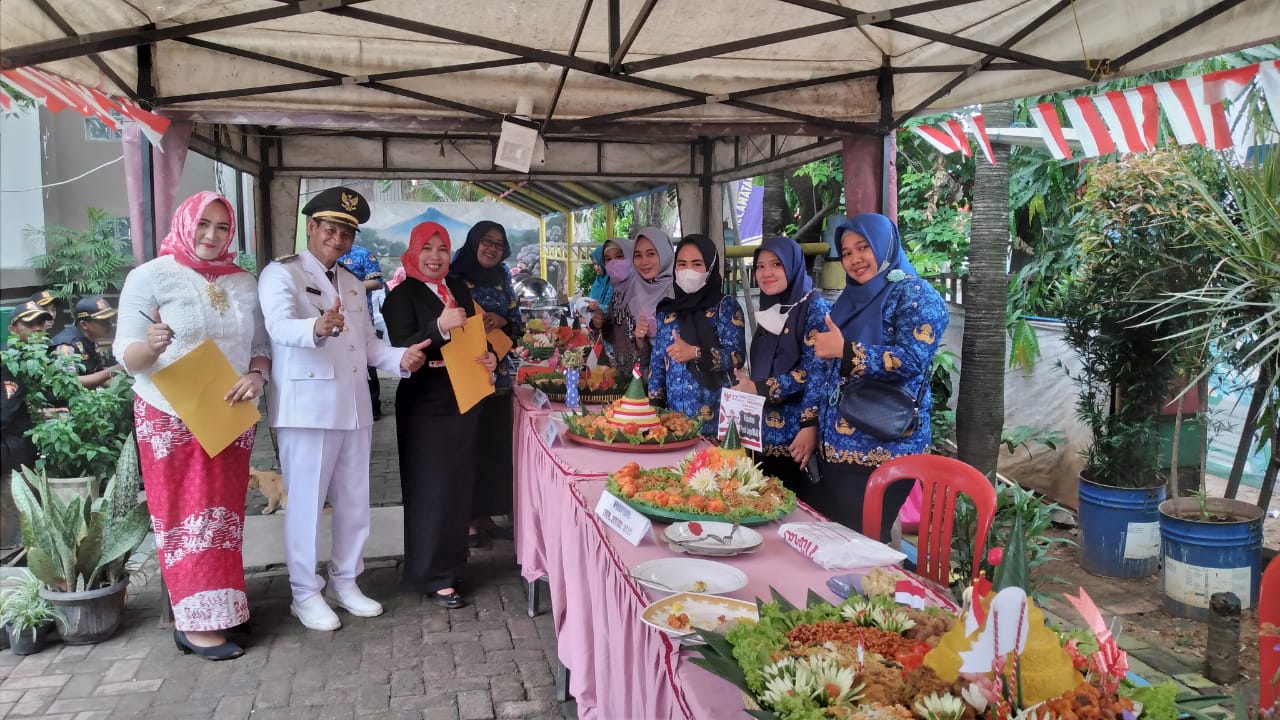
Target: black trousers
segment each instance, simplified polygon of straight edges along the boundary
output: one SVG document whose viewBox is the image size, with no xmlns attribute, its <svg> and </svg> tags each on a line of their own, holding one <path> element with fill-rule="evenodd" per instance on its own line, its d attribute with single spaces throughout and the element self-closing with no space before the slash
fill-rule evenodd
<svg viewBox="0 0 1280 720">
<path fill-rule="evenodd" d="M 465 415 L 416 413 L 397 404 L 396 421 L 404 515 L 404 533 L 405 547 L 403 581 L 419 592 L 428 593 L 455 586 L 460 582 L 467 563 L 469 515 L 477 467 L 477 433 L 480 409 L 475 407 Z"/>
<path fill-rule="evenodd" d="M 368 384 L 372 407 L 373 416 L 378 419 L 382 414 L 382 409 L 380 397 L 380 381 L 377 369 L 371 366 L 367 368 L 368 370 Z"/>
<path fill-rule="evenodd" d="M 472 499 L 470 519 L 477 520 L 511 513 L 513 505 L 513 419 L 512 396 L 509 390 L 502 389 L 483 400 L 478 409 L 479 419 L 478 435 L 485 458 L 477 467 L 475 491 Z"/>
<path fill-rule="evenodd" d="M 832 520 L 860 532 L 868 537 L 885 542 L 890 541 L 890 531 L 913 486 L 913 481 L 903 480 L 894 483 L 887 488 L 884 497 L 880 529 L 863 528 L 864 498 L 868 480 L 874 469 L 850 464 L 824 462 L 821 463 L 822 481 L 810 487 L 805 498 L 808 503 Z"/>
</svg>

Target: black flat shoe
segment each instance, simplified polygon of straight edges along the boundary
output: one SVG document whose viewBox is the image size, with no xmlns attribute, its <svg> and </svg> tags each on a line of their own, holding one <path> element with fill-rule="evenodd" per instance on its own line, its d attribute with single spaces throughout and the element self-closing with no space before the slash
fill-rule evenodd
<svg viewBox="0 0 1280 720">
<path fill-rule="evenodd" d="M 483 545 L 483 535 L 478 532 L 468 534 L 468 547 L 474 549 L 481 548 Z"/>
<path fill-rule="evenodd" d="M 184 632 L 174 629 L 174 639 L 176 647 L 185 654 L 193 653 L 205 659 L 216 661 L 227 660 L 237 658 L 244 654 L 244 650 L 238 645 L 229 641 L 225 641 L 220 645 L 212 647 L 202 647 L 191 644 Z"/>
<path fill-rule="evenodd" d="M 450 594 L 444 594 L 438 591 L 427 593 L 430 599 L 438 605 L 447 609 L 458 609 L 466 607 L 467 603 L 456 591 Z"/>
</svg>

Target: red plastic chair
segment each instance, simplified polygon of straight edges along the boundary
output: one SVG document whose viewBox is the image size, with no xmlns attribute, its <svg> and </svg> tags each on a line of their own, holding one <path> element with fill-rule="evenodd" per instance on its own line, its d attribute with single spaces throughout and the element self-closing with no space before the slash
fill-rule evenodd
<svg viewBox="0 0 1280 720">
<path fill-rule="evenodd" d="M 1260 656 L 1259 661 L 1260 709 L 1268 709 L 1276 706 L 1280 699 L 1280 682 L 1275 682 L 1276 675 L 1280 668 L 1280 560 L 1272 558 L 1261 578 L 1258 611 Z"/>
<path fill-rule="evenodd" d="M 863 518 L 863 528 L 880 528 L 885 489 L 894 482 L 919 480 L 923 490 L 923 499 L 918 537 L 917 573 L 944 586 L 949 584 L 953 529 L 957 493 L 965 493 L 977 508 L 977 534 L 974 544 L 973 568 L 977 570 L 984 555 L 986 540 L 994 518 L 997 502 L 996 492 L 990 480 L 972 466 L 958 460 L 939 455 L 912 455 L 894 459 L 879 466 L 871 475 L 865 492 Z"/>
</svg>

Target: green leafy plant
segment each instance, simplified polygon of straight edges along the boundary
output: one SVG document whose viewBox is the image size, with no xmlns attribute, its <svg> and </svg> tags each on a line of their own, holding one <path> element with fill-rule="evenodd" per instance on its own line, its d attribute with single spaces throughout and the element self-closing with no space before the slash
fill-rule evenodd
<svg viewBox="0 0 1280 720">
<path fill-rule="evenodd" d="M 9 345 L 0 354 L 6 368 L 21 380 L 24 386 L 33 390 L 25 394 L 25 401 L 32 419 L 40 418 L 44 410 L 50 407 L 50 397 L 63 398 L 74 396 L 84 390 L 77 377 L 81 369 L 74 356 L 49 352 L 45 333 L 34 333 L 25 340 L 14 336 L 9 338 Z M 35 391 L 46 389 L 48 393 Z"/>
<path fill-rule="evenodd" d="M 65 503 L 51 490 L 45 473 L 24 468 L 12 478 L 13 498 L 20 514 L 24 544 L 28 548 L 28 568 L 47 588 L 61 592 L 79 592 L 114 585 L 126 576 L 126 562 L 142 542 L 151 526 L 147 505 L 139 497 L 141 475 L 136 445 L 131 435 L 102 497 L 91 501 L 77 495 Z"/>
<path fill-rule="evenodd" d="M 78 391 L 71 396 L 66 410 L 34 425 L 27 433 L 38 453 L 37 468 L 54 477 L 104 477 L 111 472 L 132 429 L 132 384 L 126 375 L 120 373 L 109 386 L 90 391 L 78 386 Z"/>
<path fill-rule="evenodd" d="M 30 263 L 41 275 L 46 286 L 56 295 L 65 300 L 88 295 L 102 295 L 118 290 L 126 268 L 130 265 L 132 258 L 129 248 L 129 238 L 118 234 L 118 225 L 113 217 L 104 211 L 94 208 L 87 208 L 88 230 L 79 230 L 53 225 L 44 228 L 28 227 L 25 232 L 28 238 L 42 242 L 46 253 L 31 258 Z"/>
<path fill-rule="evenodd" d="M 1071 539 L 1048 536 L 1055 514 L 1064 510 L 1062 506 L 1045 500 L 1031 490 L 1001 482 L 996 484 L 997 509 L 986 544 L 988 548 L 1005 547 L 1009 545 L 1015 524 L 1021 524 L 1021 534 L 1025 539 L 1026 568 L 1030 575 L 1026 588 L 1030 595 L 1038 600 L 1049 594 L 1043 589 L 1048 582 L 1064 582 L 1056 577 L 1031 571 L 1055 561 L 1052 550 L 1060 544 L 1075 545 Z M 973 539 L 976 534 L 977 521 L 975 508 L 965 495 L 961 495 L 957 500 L 952 543 L 952 574 L 963 582 L 973 575 Z M 990 578 L 994 577 L 995 568 L 984 558 L 979 569 Z"/>
<path fill-rule="evenodd" d="M 1156 298 L 1202 285 L 1214 260 L 1205 249 L 1188 242 L 1192 219 L 1211 211 L 1194 186 L 1195 179 L 1220 177 L 1220 168 L 1211 154 L 1191 150 L 1169 149 L 1128 156 L 1117 162 L 1093 168 L 1078 229 L 1081 262 L 1078 271 L 1067 280 L 1063 308 L 1066 324 L 1064 339 L 1080 356 L 1081 368 L 1074 378 L 1077 386 L 1077 414 L 1093 432 L 1094 442 L 1084 453 L 1087 477 L 1101 484 L 1116 487 L 1149 487 L 1160 484 L 1163 474 L 1158 457 L 1157 414 L 1175 377 L 1196 372 L 1193 358 L 1175 352 L 1175 344 L 1164 339 L 1185 327 L 1186 323 L 1144 323 L 1136 317 Z"/>
<path fill-rule="evenodd" d="M 42 624 L 53 621 L 63 619 L 62 614 L 40 595 L 41 581 L 28 570 L 22 568 L 18 573 L 5 578 L 0 584 L 0 625 L 7 625 L 14 631 L 37 627 Z"/>
</svg>

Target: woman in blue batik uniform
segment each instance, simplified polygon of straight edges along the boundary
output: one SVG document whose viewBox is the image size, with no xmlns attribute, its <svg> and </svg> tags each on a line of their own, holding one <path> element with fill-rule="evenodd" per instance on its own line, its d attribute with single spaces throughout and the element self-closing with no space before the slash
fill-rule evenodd
<svg viewBox="0 0 1280 720">
<path fill-rule="evenodd" d="M 687 235 L 676 248 L 674 297 L 661 300 L 657 305 L 658 325 L 650 360 L 649 395 L 654 402 L 702 421 L 702 435 L 715 438 L 721 389 L 731 384 L 736 369 L 742 367 L 745 353 L 745 330 L 742 310 L 736 300 L 724 295 L 717 248 L 707 235 Z"/>
<path fill-rule="evenodd" d="M 756 283 L 760 290 L 757 326 L 750 349 L 750 372 L 738 369 L 736 389 L 764 396 L 765 402 L 760 463 L 765 473 L 780 478 L 785 486 L 803 496 L 808 490 L 805 467 L 818 445 L 819 404 L 826 401 L 823 383 L 834 363 L 817 357 L 813 346 L 816 335 L 826 329 L 825 318 L 831 306 L 814 289 L 799 244 L 785 236 L 765 239 L 755 252 L 753 266 Z"/>
<path fill-rule="evenodd" d="M 495 538 L 511 539 L 511 529 L 494 524 L 492 517 L 510 513 L 512 508 L 512 434 L 513 420 L 511 404 L 512 369 L 509 357 L 499 360 L 494 394 L 482 402 L 478 435 L 493 452 L 491 459 L 479 464 L 471 511 L 469 546 L 478 547 L 483 543 L 485 534 Z M 511 250 L 504 227 L 493 221 L 480 221 L 471 228 L 464 243 L 451 262 L 449 277 L 464 281 L 484 313 L 483 321 L 486 331 L 499 329 L 513 339 L 519 335 L 519 313 L 509 271 L 503 260 L 510 256 Z"/>
<path fill-rule="evenodd" d="M 902 249 L 898 230 L 892 221 L 879 214 L 863 213 L 838 225 L 839 257 L 849 282 L 827 316 L 827 331 L 816 334 L 813 346 L 818 357 L 839 360 L 825 382 L 829 400 L 820 404 L 822 481 L 807 493 L 806 501 L 832 519 L 883 541 L 911 489 L 911 483 L 899 482 L 889 487 L 885 495 L 882 528 L 862 528 L 863 498 L 869 474 L 879 465 L 896 457 L 926 452 L 930 444 L 932 399 L 928 389 L 932 361 L 950 318 L 944 301 L 926 280 L 920 279 Z M 881 440 L 850 425 L 839 413 L 839 385 L 861 377 L 900 384 L 914 396 L 924 384 L 918 421 L 910 434 L 894 440 Z"/>
</svg>

